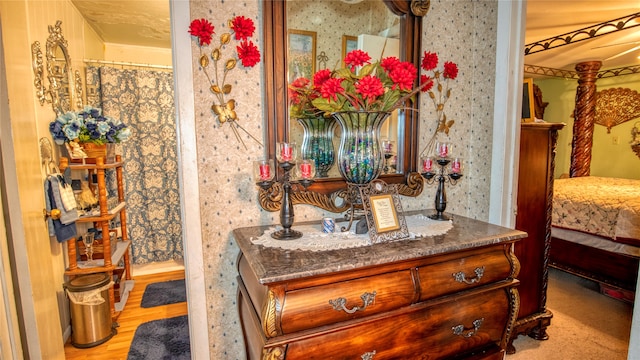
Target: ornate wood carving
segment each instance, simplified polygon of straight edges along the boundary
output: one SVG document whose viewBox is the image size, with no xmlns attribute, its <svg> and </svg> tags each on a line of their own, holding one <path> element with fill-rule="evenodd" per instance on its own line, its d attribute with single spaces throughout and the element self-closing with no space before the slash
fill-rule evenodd
<svg viewBox="0 0 640 360">
<path fill-rule="evenodd" d="M 540 299 L 540 308 L 541 312 L 546 313 L 547 311 L 546 307 L 548 283 L 549 271 L 549 263 L 551 244 L 552 212 L 553 214 L 553 195 L 554 177 L 556 157 L 555 156 L 557 147 L 558 131 L 553 129 L 550 133 L 550 150 L 552 155 L 549 160 L 549 170 L 547 176 L 547 189 L 548 187 L 545 214 L 545 232 L 543 254 L 542 277 L 543 277 L 541 294 Z M 544 338 L 546 338 L 546 327 L 541 330 L 544 334 Z"/>
<path fill-rule="evenodd" d="M 413 14 L 420 17 L 424 16 L 428 13 L 430 6 L 430 0 L 412 0 L 411 3 L 411 10 Z"/>
<path fill-rule="evenodd" d="M 597 72 L 602 65 L 602 61 L 590 61 L 577 64 L 576 69 L 580 76 L 576 93 L 575 122 L 574 120 L 570 173 L 570 177 L 588 176 L 590 173 L 590 167 L 593 139 L 593 134 L 595 122 L 596 94 L 596 88 Z"/>
<path fill-rule="evenodd" d="M 640 95 L 637 91 L 626 88 L 613 88 L 600 91 L 596 93 L 596 114 L 595 123 L 607 127 L 607 133 L 609 133 L 612 127 L 634 119 L 640 117 Z"/>
<path fill-rule="evenodd" d="M 302 191 L 296 190 L 291 193 L 291 197 L 293 205 L 302 204 L 308 204 L 335 213 L 341 213 L 348 210 L 351 204 L 347 193 L 347 189 L 340 189 L 329 194 L 325 194 L 313 191 Z M 272 186 L 267 190 L 260 188 L 259 193 L 259 202 L 262 208 L 271 212 L 279 211 L 281 207 L 282 198 L 284 194 L 282 184 L 278 182 L 274 182 Z M 421 194 L 424 187 L 424 180 L 420 174 L 416 172 L 412 172 L 407 176 L 406 183 L 398 183 L 398 194 L 410 197 L 416 197 Z"/>
<path fill-rule="evenodd" d="M 545 110 L 549 103 L 543 101 L 541 89 L 535 84 L 533 84 L 534 98 L 534 107 L 535 117 L 538 119 L 544 119 L 544 114 Z"/>
<path fill-rule="evenodd" d="M 503 348 L 507 348 L 507 353 L 510 345 L 513 349 L 513 345 L 510 344 L 510 340 L 515 326 L 519 311 L 520 307 L 520 298 L 518 290 L 515 288 L 508 288 L 507 292 L 509 299 L 509 316 L 507 326 L 505 330 L 505 335 L 502 339 L 501 346 Z M 516 353 L 514 348 L 511 354 Z"/>
<path fill-rule="evenodd" d="M 264 334 L 269 338 L 277 336 L 281 334 L 281 330 L 278 325 L 278 315 L 281 310 L 281 302 L 279 298 L 274 291 L 269 291 L 267 295 L 268 299 L 264 304 L 262 311 L 262 326 Z"/>
<path fill-rule="evenodd" d="M 276 347 L 274 348 L 264 349 L 263 352 L 263 359 L 266 360 L 284 360 L 285 356 L 285 348 L 281 347 Z"/>
</svg>

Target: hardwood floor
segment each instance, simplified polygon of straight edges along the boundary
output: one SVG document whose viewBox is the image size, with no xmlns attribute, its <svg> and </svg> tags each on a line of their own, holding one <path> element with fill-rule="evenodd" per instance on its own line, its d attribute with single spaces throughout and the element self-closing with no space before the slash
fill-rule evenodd
<svg viewBox="0 0 640 360">
<path fill-rule="evenodd" d="M 117 320 L 119 326 L 117 329 L 117 334 L 103 344 L 87 349 L 79 349 L 74 347 L 68 342 L 65 346 L 65 355 L 67 360 L 126 360 L 129 348 L 135 332 L 138 326 L 143 323 L 148 321 L 178 316 L 187 314 L 187 306 L 186 302 L 149 308 L 140 308 L 142 296 L 147 285 L 151 283 L 180 279 L 184 279 L 184 271 L 173 271 L 164 273 L 141 276 L 134 276 L 135 284 L 133 289 L 130 294 L 126 305 Z"/>
</svg>

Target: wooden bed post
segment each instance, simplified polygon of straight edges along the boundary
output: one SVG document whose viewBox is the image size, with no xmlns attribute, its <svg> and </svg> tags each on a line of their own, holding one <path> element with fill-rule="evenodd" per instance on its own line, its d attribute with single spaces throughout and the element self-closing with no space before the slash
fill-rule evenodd
<svg viewBox="0 0 640 360">
<path fill-rule="evenodd" d="M 578 86 L 576 90 L 576 94 L 572 144 L 572 148 L 570 170 L 570 177 L 590 176 L 590 168 L 595 120 L 596 98 L 596 87 L 597 73 L 603 63 L 600 61 L 589 61 L 577 64 L 575 68 L 579 75 Z"/>
</svg>

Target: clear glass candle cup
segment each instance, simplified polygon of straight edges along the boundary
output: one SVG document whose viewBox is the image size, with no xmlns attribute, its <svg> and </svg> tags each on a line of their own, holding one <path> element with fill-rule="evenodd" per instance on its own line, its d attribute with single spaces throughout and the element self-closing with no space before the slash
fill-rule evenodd
<svg viewBox="0 0 640 360">
<path fill-rule="evenodd" d="M 462 175 L 464 166 L 463 163 L 463 159 L 460 157 L 455 157 L 451 160 L 450 165 L 450 173 L 453 174 Z"/>
<path fill-rule="evenodd" d="M 436 142 L 435 156 L 441 158 L 446 158 L 450 156 L 452 148 L 451 144 L 448 142 L 442 142 L 438 141 L 440 142 Z"/>
<path fill-rule="evenodd" d="M 422 157 L 420 158 L 419 169 L 420 173 L 426 174 L 435 173 L 437 164 L 435 160 L 432 156 L 428 156 L 426 157 Z"/>
<path fill-rule="evenodd" d="M 386 138 L 383 138 L 381 141 L 383 154 L 392 154 L 394 151 L 394 141 L 390 140 Z"/>
<path fill-rule="evenodd" d="M 257 183 L 262 183 L 272 181 L 274 177 L 275 173 L 275 169 L 273 159 L 263 160 L 254 161 L 253 169 L 254 181 Z"/>
<path fill-rule="evenodd" d="M 311 180 L 315 177 L 316 173 L 315 160 L 305 159 L 297 162 L 295 169 L 295 175 L 296 179 L 301 180 Z"/>
<path fill-rule="evenodd" d="M 291 163 L 295 162 L 297 156 L 296 143 L 294 142 L 278 142 L 276 149 L 276 157 L 279 163 L 283 163 L 287 162 Z"/>
</svg>

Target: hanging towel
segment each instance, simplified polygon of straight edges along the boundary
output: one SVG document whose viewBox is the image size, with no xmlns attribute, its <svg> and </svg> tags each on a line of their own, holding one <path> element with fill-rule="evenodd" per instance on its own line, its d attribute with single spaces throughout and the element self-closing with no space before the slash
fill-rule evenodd
<svg viewBox="0 0 640 360">
<path fill-rule="evenodd" d="M 75 223 L 78 217 L 77 210 L 67 211 L 65 210 L 60 197 L 58 179 L 56 175 L 49 175 L 45 181 L 45 187 L 47 212 L 56 208 L 60 210 L 61 216 L 59 220 L 55 220 L 51 218 L 48 219 L 49 233 L 56 236 L 58 242 L 64 242 L 77 236 L 77 231 Z"/>
<path fill-rule="evenodd" d="M 52 206 L 55 201 L 55 203 L 57 208 L 61 210 L 61 215 L 60 219 L 61 223 L 66 225 L 75 222 L 78 218 L 78 213 L 76 208 L 72 208 L 71 210 L 66 210 L 64 204 L 60 190 L 60 182 L 63 181 L 61 177 L 57 175 L 49 175 L 48 178 L 51 184 L 50 189 L 53 197 Z"/>
<path fill-rule="evenodd" d="M 59 193 L 63 204 L 66 211 L 70 211 L 73 210 L 77 211 L 77 205 L 74 193 L 70 183 L 65 180 L 62 176 L 58 176 Z"/>
</svg>

